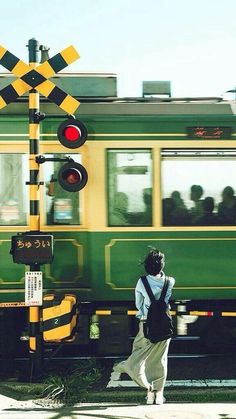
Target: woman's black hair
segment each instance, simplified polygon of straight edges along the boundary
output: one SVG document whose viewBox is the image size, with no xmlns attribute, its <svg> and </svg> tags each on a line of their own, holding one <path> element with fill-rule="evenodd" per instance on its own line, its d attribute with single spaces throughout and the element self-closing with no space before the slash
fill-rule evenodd
<svg viewBox="0 0 236 419">
<path fill-rule="evenodd" d="M 144 263 L 144 266 L 147 273 L 154 276 L 160 273 L 164 267 L 165 263 L 165 257 L 163 253 L 156 249 L 152 249 L 148 254 L 145 259 L 143 263 Z"/>
</svg>

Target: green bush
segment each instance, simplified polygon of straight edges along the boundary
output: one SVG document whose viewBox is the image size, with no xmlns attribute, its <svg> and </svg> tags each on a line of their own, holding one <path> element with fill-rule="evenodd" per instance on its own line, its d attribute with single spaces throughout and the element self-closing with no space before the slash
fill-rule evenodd
<svg viewBox="0 0 236 419">
<path fill-rule="evenodd" d="M 84 401 L 89 391 L 100 379 L 102 374 L 101 369 L 97 365 L 95 360 L 82 360 L 72 366 L 69 366 L 67 369 L 63 367 L 59 373 L 52 373 L 44 379 L 44 383 L 47 385 L 42 395 L 48 400 L 56 400 L 64 404 L 70 404 Z"/>
</svg>

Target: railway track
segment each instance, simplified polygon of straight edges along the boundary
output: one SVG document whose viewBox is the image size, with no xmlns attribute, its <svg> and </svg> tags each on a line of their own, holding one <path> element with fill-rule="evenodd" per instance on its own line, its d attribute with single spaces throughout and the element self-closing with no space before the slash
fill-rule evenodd
<svg viewBox="0 0 236 419">
<path fill-rule="evenodd" d="M 169 354 L 168 359 L 168 376 L 166 386 L 169 387 L 236 387 L 236 381 L 235 377 L 236 367 L 236 354 L 219 354 L 215 355 L 206 353 L 188 354 Z M 91 361 L 92 359 L 100 365 L 102 364 L 106 377 L 106 381 L 105 385 L 107 388 L 118 387 L 126 387 L 131 388 L 137 386 L 128 375 L 118 373 L 113 371 L 113 367 L 126 357 L 114 356 L 100 356 L 96 357 L 86 356 L 75 356 L 66 357 L 56 356 L 53 358 L 45 357 L 45 370 L 51 368 L 54 370 L 60 369 L 60 365 L 77 363 L 86 360 Z M 23 357 L 19 357 L 14 360 L 15 366 L 15 370 L 24 370 L 29 358 Z"/>
<path fill-rule="evenodd" d="M 219 385 L 236 386 L 235 376 L 236 378 L 236 355 L 232 352 L 211 353 L 205 350 L 198 336 L 185 336 L 172 338 L 168 359 L 168 385 L 173 386 L 217 386 Z M 55 347 L 51 346 L 45 348 L 44 357 L 44 370 L 60 371 L 66 363 L 70 366 L 84 360 L 92 360 L 99 365 L 103 365 L 103 371 L 106 370 L 107 386 L 112 387 L 135 386 L 129 377 L 124 375 L 119 376 L 113 374 L 113 366 L 120 361 L 128 357 L 128 355 L 112 354 L 98 356 L 88 351 L 81 349 L 76 346 L 59 345 Z M 3 355 L 2 362 L 6 376 L 10 377 L 18 371 L 26 371 L 29 363 L 28 352 L 24 350 L 7 359 Z"/>
</svg>

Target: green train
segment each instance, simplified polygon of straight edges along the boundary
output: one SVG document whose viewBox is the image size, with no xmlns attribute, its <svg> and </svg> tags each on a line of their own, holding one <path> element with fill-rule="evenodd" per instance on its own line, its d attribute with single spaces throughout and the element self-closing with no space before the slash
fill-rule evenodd
<svg viewBox="0 0 236 419">
<path fill-rule="evenodd" d="M 81 191 L 72 193 L 62 189 L 56 178 L 62 162 L 48 161 L 40 166 L 40 178 L 43 184 L 40 188 L 40 231 L 53 234 L 54 240 L 54 262 L 42 266 L 44 295 L 76 295 L 80 310 L 77 336 L 71 347 L 79 346 L 78 353 L 93 353 L 103 355 L 129 353 L 135 328 L 134 289 L 137 279 L 143 272 L 142 262 L 150 246 L 160 249 L 167 255 L 166 273 L 175 277 L 176 282 L 173 294 L 172 310 L 176 328 L 176 336 L 201 336 L 212 349 L 223 341 L 235 344 L 236 326 L 236 117 L 235 103 L 217 98 L 171 98 L 167 82 L 143 82 L 143 96 L 136 98 L 117 98 L 117 77 L 113 74 L 61 74 L 53 78 L 54 83 L 82 102 L 75 117 L 84 123 L 88 133 L 87 140 L 79 149 L 69 150 L 58 142 L 57 128 L 67 116 L 47 99 L 41 98 L 40 109 L 47 116 L 40 124 L 40 154 L 49 157 L 70 156 L 85 167 L 88 174 L 88 183 Z M 28 309 L 25 305 L 25 273 L 27 266 L 13 262 L 10 252 L 12 236 L 29 230 L 29 193 L 27 183 L 29 175 L 28 98 L 24 96 L 0 111 L 0 308 L 1 348 L 6 344 L 20 347 L 20 338 L 27 333 Z M 15 79 L 8 74 L 0 74 L 0 89 Z"/>
</svg>

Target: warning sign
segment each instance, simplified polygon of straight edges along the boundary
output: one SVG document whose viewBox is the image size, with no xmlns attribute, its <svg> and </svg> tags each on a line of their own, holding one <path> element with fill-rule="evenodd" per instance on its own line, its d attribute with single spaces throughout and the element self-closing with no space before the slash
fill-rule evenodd
<svg viewBox="0 0 236 419">
<path fill-rule="evenodd" d="M 26 272 L 25 275 L 25 305 L 28 306 L 40 306 L 42 305 L 43 283 L 42 272 L 38 271 L 34 272 Z"/>
</svg>

